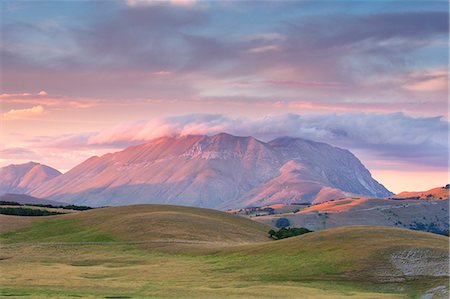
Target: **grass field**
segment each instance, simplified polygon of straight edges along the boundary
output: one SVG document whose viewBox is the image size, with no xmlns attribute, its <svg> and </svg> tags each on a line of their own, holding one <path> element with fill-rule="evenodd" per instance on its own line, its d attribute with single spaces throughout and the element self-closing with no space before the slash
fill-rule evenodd
<svg viewBox="0 0 450 299">
<path fill-rule="evenodd" d="M 390 259 L 406 250 L 419 250 L 426 262 L 438 268 L 448 260 L 448 238 L 430 234 L 398 229 L 374 227 L 351 227 L 327 230 L 273 242 L 267 236 L 268 227 L 247 219 L 212 210 L 160 205 L 143 205 L 100 209 L 66 215 L 43 217 L 36 221 L 20 220 L 0 235 L 1 297 L 10 298 L 283 298 L 415 298 L 436 287 L 443 296 L 442 287 L 448 285 L 448 276 L 421 276 L 402 273 Z"/>
</svg>

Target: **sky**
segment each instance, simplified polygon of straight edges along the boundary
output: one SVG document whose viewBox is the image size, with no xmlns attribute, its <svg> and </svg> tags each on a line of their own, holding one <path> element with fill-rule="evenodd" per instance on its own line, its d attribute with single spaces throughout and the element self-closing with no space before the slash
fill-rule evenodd
<svg viewBox="0 0 450 299">
<path fill-rule="evenodd" d="M 141 0 L 65 1 L 4 1 L 0 2 L 1 13 L 0 77 L 0 166 L 35 161 L 66 171 L 90 157 L 115 151 L 165 135 L 229 133 L 244 136 L 253 136 L 264 141 L 288 135 L 329 143 L 352 151 L 381 183 L 394 192 L 430 189 L 448 183 L 449 151 L 448 55 L 449 7 L 448 1 L 206 1 L 184 0 L 158 1 Z"/>
</svg>

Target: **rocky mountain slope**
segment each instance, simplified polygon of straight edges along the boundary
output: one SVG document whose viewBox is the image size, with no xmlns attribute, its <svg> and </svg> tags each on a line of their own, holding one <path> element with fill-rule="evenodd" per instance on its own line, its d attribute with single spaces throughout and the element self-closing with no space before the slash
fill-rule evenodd
<svg viewBox="0 0 450 299">
<path fill-rule="evenodd" d="M 68 172 L 44 184 L 32 192 L 33 196 L 72 203 L 98 206 L 107 205 L 122 205 L 144 203 L 163 203 L 216 208 L 238 207 L 276 202 L 284 203 L 325 201 L 340 196 L 359 194 L 370 196 L 390 196 L 390 192 L 371 177 L 370 173 L 353 154 L 348 151 L 326 144 L 295 138 L 280 138 L 266 143 L 251 137 L 239 137 L 222 133 L 212 136 L 196 135 L 160 138 L 141 145 L 130 147 L 122 151 L 88 159 Z"/>
<path fill-rule="evenodd" d="M 29 163 L 17 165 L 11 165 L 0 168 L 0 194 L 11 193 L 28 193 L 40 186 L 44 183 L 62 174 L 57 170 L 48 166 L 33 162 L 29 162 Z"/>
</svg>

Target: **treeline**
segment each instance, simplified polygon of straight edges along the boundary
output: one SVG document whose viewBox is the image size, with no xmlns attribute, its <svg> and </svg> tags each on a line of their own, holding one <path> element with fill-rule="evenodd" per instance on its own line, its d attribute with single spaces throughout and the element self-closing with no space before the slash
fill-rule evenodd
<svg viewBox="0 0 450 299">
<path fill-rule="evenodd" d="M 303 227 L 297 228 L 294 227 L 290 228 L 285 228 L 285 227 L 278 230 L 271 229 L 269 232 L 269 236 L 272 238 L 277 240 L 296 236 L 312 232 L 314 232 L 308 229 Z"/>
<path fill-rule="evenodd" d="M 21 204 L 16 202 L 10 201 L 0 201 L 0 206 L 8 205 L 11 206 L 32 206 L 48 208 L 57 208 L 61 209 L 78 210 L 80 211 L 94 209 L 91 207 L 87 206 L 67 205 L 60 205 L 40 204 Z"/>
<path fill-rule="evenodd" d="M 46 216 L 64 214 L 64 213 L 52 211 L 36 209 L 33 209 L 21 207 L 0 207 L 0 214 L 8 215 L 23 216 Z"/>
</svg>

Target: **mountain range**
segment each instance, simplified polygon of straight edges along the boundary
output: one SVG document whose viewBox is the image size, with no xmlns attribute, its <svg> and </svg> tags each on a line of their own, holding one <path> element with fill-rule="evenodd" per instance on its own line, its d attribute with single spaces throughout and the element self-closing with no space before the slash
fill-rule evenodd
<svg viewBox="0 0 450 299">
<path fill-rule="evenodd" d="M 160 203 L 224 209 L 251 206 L 258 206 L 274 203 L 318 203 L 337 198 L 358 195 L 377 197 L 385 197 L 393 194 L 375 180 L 361 162 L 349 151 L 326 144 L 298 138 L 282 137 L 268 142 L 264 142 L 252 137 L 239 137 L 224 133 L 212 136 L 198 135 L 163 137 L 114 153 L 91 157 L 62 175 L 42 165 L 48 176 L 40 176 L 31 184 L 9 184 L 12 188 L 2 188 L 3 193 L 26 193 L 33 196 L 69 203 L 95 206 L 136 204 L 143 203 Z M 19 173 L 21 178 L 27 177 L 28 173 Z"/>
</svg>

